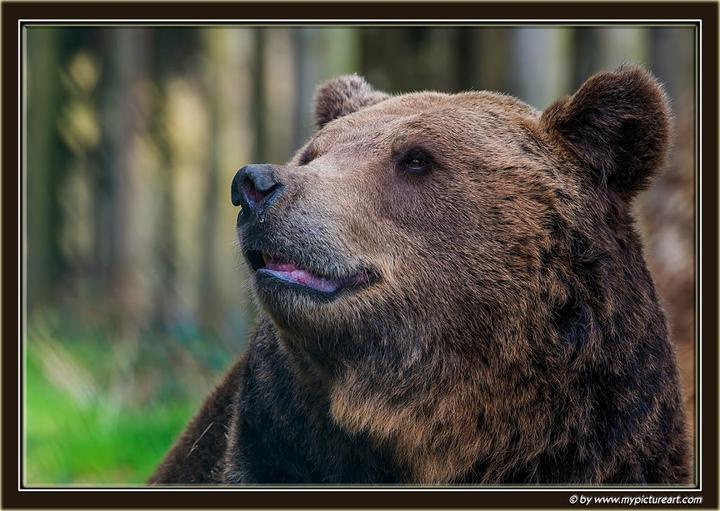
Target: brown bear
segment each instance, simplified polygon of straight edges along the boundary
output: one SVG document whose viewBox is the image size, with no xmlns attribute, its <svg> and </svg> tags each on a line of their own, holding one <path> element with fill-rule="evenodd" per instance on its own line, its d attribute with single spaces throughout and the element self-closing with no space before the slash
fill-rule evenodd
<svg viewBox="0 0 720 511">
<path fill-rule="evenodd" d="M 231 186 L 232 203 L 242 206 L 236 229 L 262 313 L 246 353 L 212 394 L 150 479 L 150 484 L 367 483 L 487 484 L 492 483 L 688 483 L 688 450 L 674 350 L 631 213 L 632 201 L 664 163 L 671 131 L 668 104 L 661 85 L 643 69 L 628 65 L 590 77 L 575 94 L 540 112 L 512 97 L 491 92 L 386 94 L 374 90 L 359 76 L 344 76 L 321 85 L 316 94 L 317 131 L 287 165 L 248 165 L 238 172 Z"/>
</svg>

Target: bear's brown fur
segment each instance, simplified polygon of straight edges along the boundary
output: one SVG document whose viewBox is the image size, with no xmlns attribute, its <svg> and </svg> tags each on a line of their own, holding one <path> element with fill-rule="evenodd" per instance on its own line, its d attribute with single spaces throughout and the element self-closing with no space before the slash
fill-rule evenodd
<svg viewBox="0 0 720 511">
<path fill-rule="evenodd" d="M 253 291 L 263 313 L 244 358 L 227 376 L 152 476 L 151 483 L 507 483 L 687 483 L 689 476 L 687 445 L 674 352 L 630 212 L 631 201 L 663 164 L 670 134 L 670 115 L 661 86 L 643 69 L 627 66 L 591 77 L 572 97 L 562 99 L 541 113 L 514 98 L 489 92 L 446 94 L 423 92 L 391 97 L 376 91 L 357 76 L 337 78 L 319 87 L 316 100 L 317 132 L 287 166 L 254 166 L 241 169 L 233 183 L 233 201 L 243 204 L 237 226 L 242 248 L 253 274 Z"/>
</svg>

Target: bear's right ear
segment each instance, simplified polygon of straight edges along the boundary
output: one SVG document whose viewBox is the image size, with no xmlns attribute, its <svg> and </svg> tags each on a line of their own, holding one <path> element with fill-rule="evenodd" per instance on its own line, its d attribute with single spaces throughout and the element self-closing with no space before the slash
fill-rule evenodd
<svg viewBox="0 0 720 511">
<path fill-rule="evenodd" d="M 354 74 L 339 77 L 329 80 L 320 85 L 316 90 L 314 98 L 316 124 L 319 129 L 329 122 L 335 119 L 380 102 L 389 97 L 386 93 L 374 90 L 361 76 Z"/>
<path fill-rule="evenodd" d="M 596 181 L 602 186 L 613 190 L 628 200 L 645 187 L 662 164 L 667 152 L 671 126 L 671 117 L 667 99 L 662 87 L 652 75 L 638 66 L 624 65 L 612 72 L 598 73 L 587 80 L 574 95 L 557 101 L 542 114 L 541 125 L 572 152 L 592 171 Z"/>
</svg>

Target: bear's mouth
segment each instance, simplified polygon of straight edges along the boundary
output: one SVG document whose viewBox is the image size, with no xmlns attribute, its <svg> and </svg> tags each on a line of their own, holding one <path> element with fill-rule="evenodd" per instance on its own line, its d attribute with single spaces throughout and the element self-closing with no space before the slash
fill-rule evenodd
<svg viewBox="0 0 720 511">
<path fill-rule="evenodd" d="M 340 277 L 324 274 L 314 269 L 309 269 L 289 259 L 282 256 L 259 251 L 246 251 L 247 259 L 259 282 L 266 281 L 283 284 L 298 290 L 309 291 L 327 297 L 334 296 L 343 291 L 366 286 L 374 280 L 370 271 L 361 271 Z"/>
</svg>

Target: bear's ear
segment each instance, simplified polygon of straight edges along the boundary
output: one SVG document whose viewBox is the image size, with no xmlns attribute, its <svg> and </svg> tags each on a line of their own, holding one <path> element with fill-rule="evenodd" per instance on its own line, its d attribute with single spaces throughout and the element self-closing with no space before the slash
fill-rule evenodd
<svg viewBox="0 0 720 511">
<path fill-rule="evenodd" d="M 629 200 L 642 190 L 661 166 L 667 153 L 671 128 L 671 117 L 667 99 L 662 86 L 653 76 L 640 67 L 626 64 L 611 72 L 598 73 L 587 80 L 574 95 L 557 101 L 542 114 L 541 125 L 553 136 L 560 139 L 593 173 L 599 184 L 612 190 Z"/>
<path fill-rule="evenodd" d="M 316 123 L 318 128 L 335 119 L 354 112 L 362 108 L 370 106 L 388 98 L 387 94 L 375 90 L 360 76 L 353 74 L 330 79 L 317 87 L 314 98 Z"/>
</svg>

